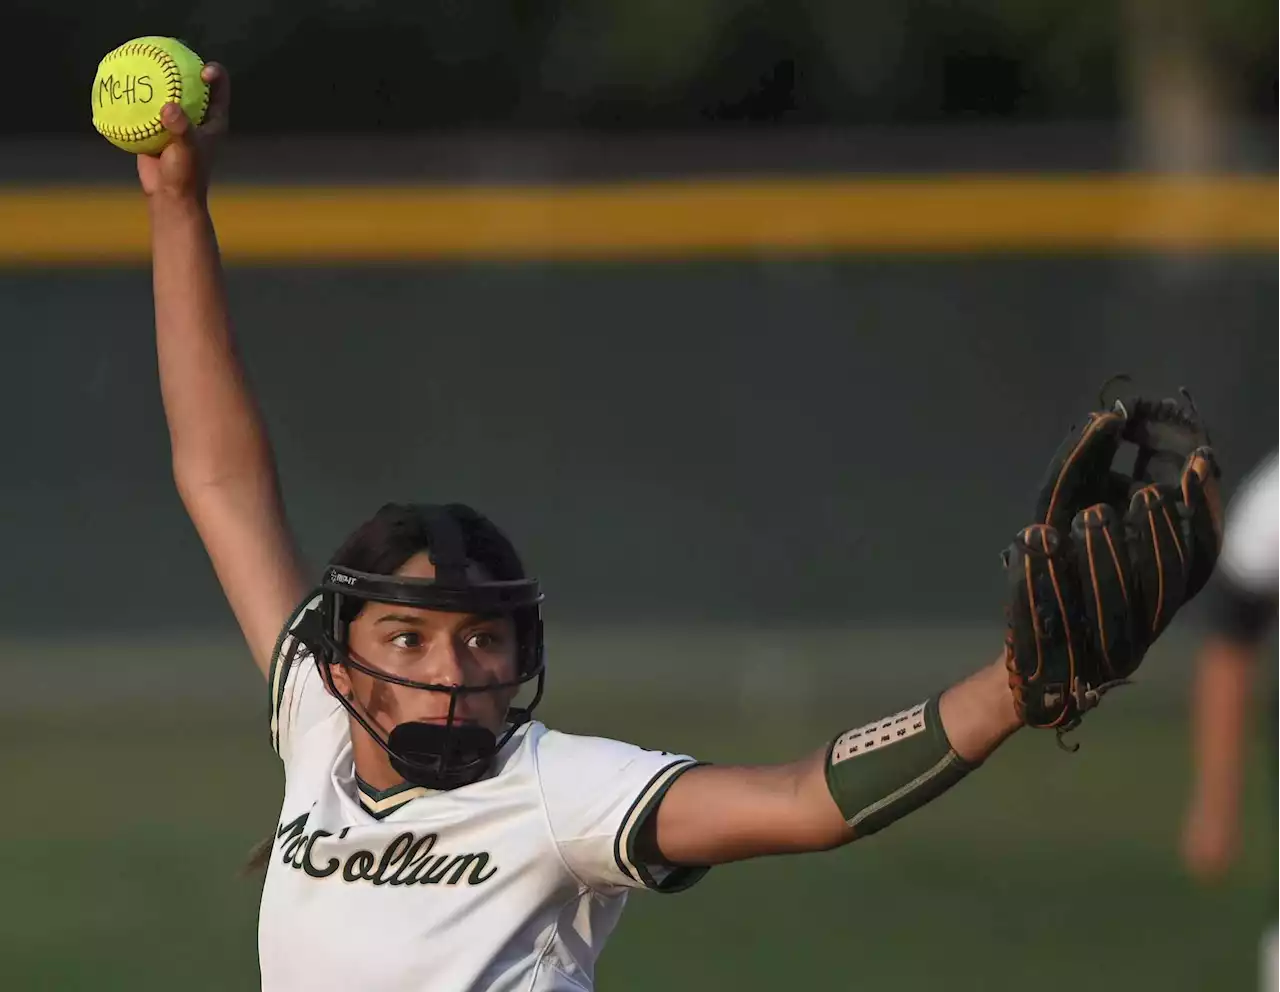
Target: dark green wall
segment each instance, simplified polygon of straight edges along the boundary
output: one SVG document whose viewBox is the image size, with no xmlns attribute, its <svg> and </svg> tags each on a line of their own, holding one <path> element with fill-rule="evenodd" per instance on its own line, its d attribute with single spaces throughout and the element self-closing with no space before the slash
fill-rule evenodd
<svg viewBox="0 0 1280 992">
<path fill-rule="evenodd" d="M 279 450 L 288 504 L 311 562 L 319 563 L 353 525 L 387 499 L 468 500 L 508 527 L 548 586 L 548 614 L 567 619 L 996 622 L 1003 588 L 997 554 L 1024 519 L 1046 458 L 1110 372 L 1129 369 L 1165 392 L 1185 383 L 1196 393 L 1232 481 L 1277 440 L 1277 278 L 1274 258 L 1222 258 L 1200 263 L 1113 258 L 858 260 L 585 266 L 487 265 L 354 270 L 237 270 L 230 275 L 233 314 Z M 0 275 L 0 328 L 5 346 L 0 628 L 51 635 L 84 629 L 226 625 L 228 614 L 171 486 L 153 353 L 148 272 L 132 271 Z"/>
</svg>

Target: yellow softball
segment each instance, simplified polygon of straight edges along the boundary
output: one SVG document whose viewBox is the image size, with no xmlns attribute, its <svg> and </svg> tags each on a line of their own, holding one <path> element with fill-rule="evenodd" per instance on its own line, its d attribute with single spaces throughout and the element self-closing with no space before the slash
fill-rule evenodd
<svg viewBox="0 0 1280 992">
<path fill-rule="evenodd" d="M 201 124 L 208 105 L 209 89 L 201 77 L 202 59 L 178 40 L 170 37 L 146 36 L 129 41 L 107 54 L 100 63 L 93 84 L 92 99 L 93 121 L 96 130 L 113 145 L 136 154 L 158 154 L 168 142 L 170 136 L 161 122 L 161 110 L 166 103 L 178 102 L 194 124 Z"/>
</svg>

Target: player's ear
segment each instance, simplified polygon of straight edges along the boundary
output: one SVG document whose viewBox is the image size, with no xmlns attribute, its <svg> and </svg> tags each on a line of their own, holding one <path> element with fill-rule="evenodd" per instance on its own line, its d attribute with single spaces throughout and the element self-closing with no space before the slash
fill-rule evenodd
<svg viewBox="0 0 1280 992">
<path fill-rule="evenodd" d="M 323 680 L 327 690 L 332 694 L 339 695 L 349 700 L 353 698 L 354 692 L 346 667 L 340 664 L 330 664 L 328 668 L 330 679 Z"/>
</svg>

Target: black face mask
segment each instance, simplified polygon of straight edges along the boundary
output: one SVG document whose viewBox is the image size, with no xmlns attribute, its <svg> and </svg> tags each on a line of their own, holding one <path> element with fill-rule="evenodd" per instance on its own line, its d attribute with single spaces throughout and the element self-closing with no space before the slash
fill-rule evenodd
<svg viewBox="0 0 1280 992">
<path fill-rule="evenodd" d="M 452 789 L 472 783 L 483 775 L 500 749 L 498 738 L 491 730 L 474 724 L 446 725 L 411 722 L 397 725 L 390 734 L 386 748 L 392 767 L 406 781 L 433 789 Z M 512 725 L 502 743 L 506 742 L 517 725 Z"/>
</svg>

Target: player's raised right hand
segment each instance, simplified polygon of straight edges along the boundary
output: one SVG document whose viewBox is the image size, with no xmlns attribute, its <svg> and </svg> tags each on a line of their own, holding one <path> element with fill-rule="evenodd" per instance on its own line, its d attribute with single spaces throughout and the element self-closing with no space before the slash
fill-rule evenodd
<svg viewBox="0 0 1280 992">
<path fill-rule="evenodd" d="M 216 142 L 227 129 L 230 97 L 229 77 L 224 67 L 211 61 L 203 67 L 201 75 L 210 88 L 209 104 L 203 123 L 195 127 L 177 103 L 167 104 L 162 111 L 162 121 L 173 138 L 158 155 L 138 155 L 137 160 L 138 175 L 144 192 L 150 197 L 167 197 L 203 200 L 207 191 L 212 154 Z"/>
</svg>

